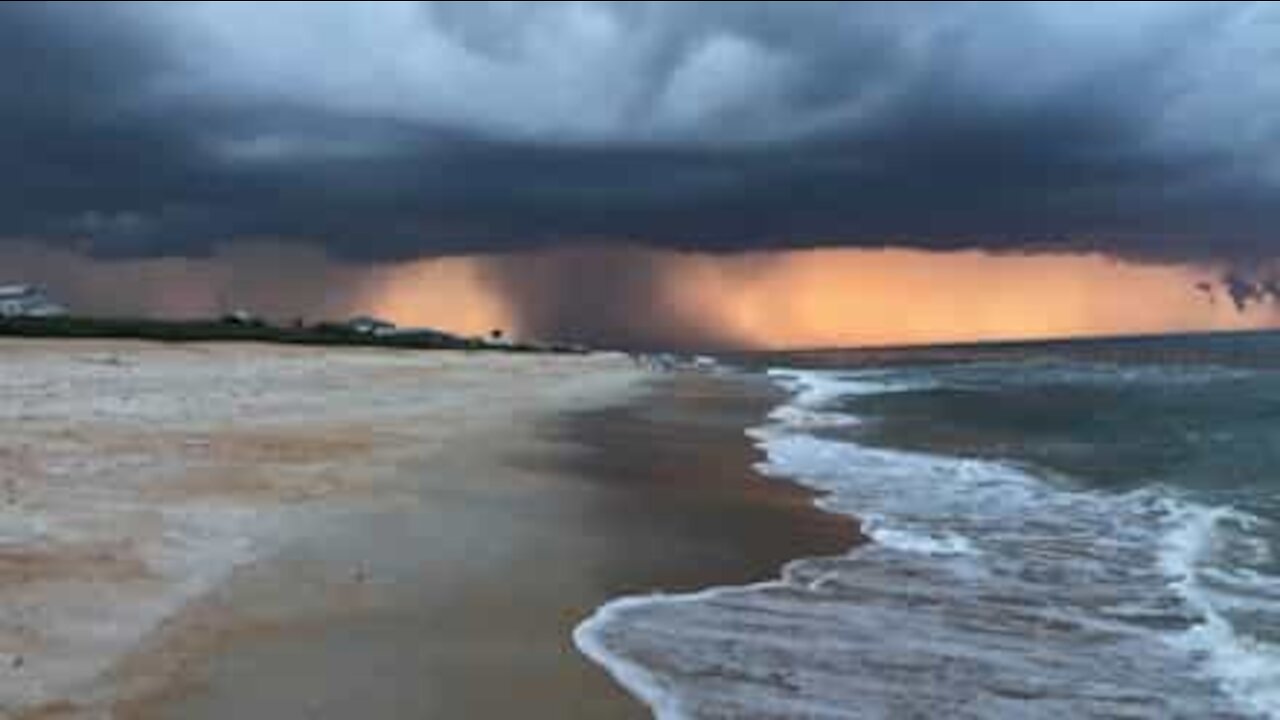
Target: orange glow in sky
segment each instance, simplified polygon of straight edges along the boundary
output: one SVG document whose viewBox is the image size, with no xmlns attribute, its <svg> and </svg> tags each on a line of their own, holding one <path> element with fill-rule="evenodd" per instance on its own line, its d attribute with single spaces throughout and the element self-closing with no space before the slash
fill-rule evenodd
<svg viewBox="0 0 1280 720">
<path fill-rule="evenodd" d="M 1241 314 L 1220 290 L 1212 300 L 1194 286 L 1200 281 L 1217 281 L 1217 272 L 1188 266 L 1127 264 L 1099 255 L 994 255 L 978 252 L 931 253 L 901 250 L 816 250 L 767 256 L 690 257 L 675 263 L 669 289 L 686 305 L 703 307 L 737 339 L 747 346 L 769 348 L 930 343 L 1274 327 L 1280 318 L 1272 306 L 1256 306 Z"/>
<path fill-rule="evenodd" d="M 374 270 L 373 291 L 368 294 L 368 310 L 376 316 L 388 318 L 402 325 L 435 327 L 470 335 L 483 335 L 494 329 L 511 329 L 515 323 L 504 299 L 485 278 L 482 260 L 465 257 L 452 257 L 380 266 Z"/>
<path fill-rule="evenodd" d="M 1133 264 L 1094 254 L 1000 254 L 906 250 L 827 249 L 714 255 L 638 249 L 560 249 L 518 255 L 453 257 L 367 265 L 341 263 L 308 246 L 234 243 L 207 258 L 97 261 L 67 251 L 0 242 L 5 281 L 44 282 L 76 310 L 97 314 L 142 314 L 191 317 L 244 308 L 278 319 L 335 319 L 368 312 L 410 326 L 430 326 L 474 336 L 499 327 L 521 338 L 585 339 L 604 328 L 614 337 L 652 345 L 782 348 L 902 344 L 1280 327 L 1276 304 L 1253 304 L 1240 313 L 1218 285 L 1223 267 Z M 1216 285 L 1212 296 L 1196 288 L 1201 281 Z M 580 327 L 583 316 L 591 320 L 592 328 Z"/>
<path fill-rule="evenodd" d="M 1121 262 L 1099 254 L 1033 255 L 903 250 L 832 249 L 716 255 L 630 249 L 618 251 L 554 251 L 528 256 L 529 266 L 561 263 L 581 268 L 584 254 L 607 274 L 640 265 L 655 278 L 648 297 L 635 297 L 630 316 L 613 319 L 618 323 L 633 322 L 650 330 L 670 325 L 705 333 L 706 342 L 753 348 L 779 348 L 902 344 L 1259 328 L 1280 326 L 1280 315 L 1272 305 L 1255 305 L 1240 313 L 1219 287 L 1212 298 L 1195 287 L 1198 282 L 1217 283 L 1222 269 L 1179 265 L 1143 265 Z M 451 261 L 425 261 L 400 267 L 380 288 L 374 308 L 411 323 L 430 320 L 475 329 L 490 325 L 513 328 L 517 335 L 535 335 L 547 329 L 524 326 L 512 302 L 537 302 L 542 293 L 514 298 L 502 294 L 499 279 L 486 288 L 485 258 L 462 258 Z M 548 293 L 573 296 L 575 278 L 568 272 Z M 670 338 L 680 344 L 697 344 L 698 338 Z M 450 302 L 441 305 L 443 291 Z"/>
</svg>

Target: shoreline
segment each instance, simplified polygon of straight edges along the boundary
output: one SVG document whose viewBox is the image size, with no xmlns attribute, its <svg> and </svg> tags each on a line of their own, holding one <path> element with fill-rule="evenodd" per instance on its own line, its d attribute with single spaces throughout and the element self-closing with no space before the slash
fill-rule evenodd
<svg viewBox="0 0 1280 720">
<path fill-rule="evenodd" d="M 1216 542 L 1258 538 L 1247 525 L 1231 534 L 1229 509 L 1202 505 L 1168 494 L 1151 495 L 1058 485 L 1052 476 L 1010 460 L 977 458 L 945 448 L 899 449 L 891 436 L 868 441 L 863 433 L 828 430 L 855 426 L 868 408 L 852 405 L 852 398 L 903 391 L 912 376 L 779 372 L 792 392 L 792 401 L 771 415 L 777 424 L 754 433 L 769 457 L 761 471 L 818 489 L 824 509 L 866 519 L 871 544 L 840 556 L 797 558 L 776 581 L 705 588 L 688 594 L 625 597 L 603 607 L 577 630 L 578 644 L 654 708 L 658 717 L 808 717 L 859 711 L 873 716 L 946 715 L 963 706 L 983 716 L 1164 716 L 1170 713 L 1219 717 L 1265 716 L 1272 707 L 1265 645 L 1251 647 L 1235 635 L 1241 617 L 1208 600 L 1198 577 Z M 934 407 L 929 419 L 947 418 L 946 408 Z M 1039 408 L 1043 397 L 1032 389 L 1026 397 Z M 1046 380 L 1060 383 L 1059 368 L 1051 368 Z M 1223 667 L 1232 659 L 1247 663 L 1245 668 Z M 1117 613 L 1120 608 L 1144 608 L 1141 614 Z"/>
<path fill-rule="evenodd" d="M 755 476 L 749 467 L 758 457 L 742 430 L 772 405 L 767 387 L 680 373 L 642 381 L 644 388 L 625 401 L 545 415 L 528 437 L 503 440 L 504 451 L 455 452 L 443 462 L 457 473 L 487 476 L 479 505 L 471 497 L 458 504 L 431 488 L 427 495 L 466 524 L 488 519 L 481 537 L 492 541 L 492 525 L 504 525 L 499 549 L 473 538 L 432 561 L 428 553 L 415 553 L 430 569 L 419 574 L 386 557 L 389 536 L 419 538 L 422 526 L 449 522 L 408 511 L 400 530 L 392 530 L 385 514 L 356 519 L 350 528 L 325 538 L 323 558 L 302 545 L 239 575 L 216 600 L 240 617 L 229 626 L 218 623 L 219 610 L 192 615 L 192 625 L 222 639 L 198 651 L 186 681 L 146 700 L 116 707 L 120 718 L 212 718 L 229 716 L 344 717 L 358 711 L 371 718 L 417 715 L 490 717 L 537 710 L 556 717 L 649 717 L 649 711 L 576 648 L 573 629 L 609 600 L 638 591 L 674 591 L 774 577 L 793 556 L 847 550 L 853 527 L 844 518 L 820 517 L 807 490 Z M 349 552 L 372 564 L 364 586 L 342 600 L 300 609 L 297 597 L 278 596 L 281 572 L 293 579 L 335 573 Z M 464 531 L 448 526 L 426 534 L 437 543 Z M 331 688 L 322 692 L 310 687 L 313 677 L 324 677 Z M 150 654 L 151 659 L 172 659 L 161 642 Z M 313 702 L 304 714 L 295 703 L 307 691 Z M 368 542 L 370 522 L 377 524 L 383 537 Z M 660 462 L 636 463 L 636 457 L 663 458 Z"/>
</svg>

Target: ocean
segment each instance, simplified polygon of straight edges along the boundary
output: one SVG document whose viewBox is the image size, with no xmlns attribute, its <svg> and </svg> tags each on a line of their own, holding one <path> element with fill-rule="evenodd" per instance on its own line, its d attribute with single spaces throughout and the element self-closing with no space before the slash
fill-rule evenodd
<svg viewBox="0 0 1280 720">
<path fill-rule="evenodd" d="M 760 451 L 760 482 L 792 482 L 811 488 L 823 510 L 857 517 L 870 540 L 839 556 L 795 558 L 773 581 L 683 594 L 620 598 L 601 608 L 575 630 L 577 645 L 662 718 L 772 717 L 785 718 L 939 717 L 956 718 L 1280 718 L 1280 334 L 1254 334 L 884 351 L 845 351 L 725 358 L 748 381 L 761 376 L 785 390 L 785 399 L 745 433 Z"/>
</svg>

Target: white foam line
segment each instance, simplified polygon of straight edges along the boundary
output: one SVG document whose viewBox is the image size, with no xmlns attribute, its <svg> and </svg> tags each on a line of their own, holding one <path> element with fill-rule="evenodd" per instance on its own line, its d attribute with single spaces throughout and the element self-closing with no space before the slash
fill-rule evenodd
<svg viewBox="0 0 1280 720">
<path fill-rule="evenodd" d="M 1216 526 L 1226 517 L 1240 517 L 1229 508 L 1210 508 L 1169 500 L 1168 512 L 1183 518 L 1167 536 L 1159 557 L 1160 567 L 1179 596 L 1206 621 L 1184 633 L 1163 636 L 1177 648 L 1206 657 L 1206 669 L 1243 710 L 1280 719 L 1280 653 L 1240 637 L 1225 618 L 1219 614 L 1196 576 L 1198 561 L 1211 546 Z M 804 477 L 804 473 L 778 466 L 770 456 L 774 443 L 796 433 L 817 428 L 849 426 L 861 421 L 854 415 L 824 410 L 837 399 L 916 389 L 927 385 L 874 379 L 885 373 L 873 371 L 841 373 L 771 369 L 768 374 L 793 395 L 770 413 L 766 424 L 745 430 L 767 457 L 755 467 L 765 477 L 778 477 L 815 491 L 814 505 L 828 513 L 855 516 L 839 505 L 835 490 Z M 680 697 L 659 675 L 609 648 L 606 629 L 624 614 L 648 607 L 697 602 L 722 597 L 726 594 L 788 586 L 784 568 L 781 578 L 754 584 L 718 587 L 680 595 L 659 594 L 618 598 L 603 605 L 573 630 L 575 647 L 609 673 L 625 689 L 648 706 L 659 720 L 680 720 L 690 716 Z M 944 556 L 977 552 L 967 538 L 950 534 L 939 537 L 895 527 L 870 515 L 861 517 L 872 543 L 895 551 Z M 817 586 L 825 579 L 821 576 L 812 582 Z"/>
<path fill-rule="evenodd" d="M 658 720 L 683 720 L 689 716 L 679 696 L 665 685 L 658 675 L 609 648 L 604 636 L 609 625 L 627 611 L 661 605 L 691 603 L 721 597 L 728 593 L 779 588 L 788 585 L 783 576 L 773 580 L 735 586 L 714 587 L 683 594 L 656 594 L 620 597 L 605 603 L 575 627 L 572 637 L 577 649 L 602 668 L 627 691 L 646 705 Z M 766 451 L 768 440 L 776 436 L 781 427 L 836 427 L 856 424 L 861 421 L 854 415 L 814 410 L 842 397 L 893 391 L 894 386 L 862 380 L 849 380 L 845 374 L 839 379 L 821 373 L 771 369 L 767 374 L 793 393 L 791 400 L 775 408 L 769 415 L 770 424 L 746 429 L 746 435 L 757 441 L 757 446 Z M 803 484 L 798 478 L 787 476 L 788 480 L 802 485 L 815 492 L 814 506 L 833 514 L 844 514 L 829 501 L 830 490 Z M 755 466 L 766 476 L 767 460 Z"/>
<path fill-rule="evenodd" d="M 1166 535 L 1160 558 L 1162 570 L 1169 579 L 1169 584 L 1187 604 L 1203 618 L 1203 622 L 1180 635 L 1170 638 L 1171 643 L 1180 649 L 1205 654 L 1208 671 L 1242 708 L 1266 717 L 1280 718 L 1280 652 L 1276 648 L 1263 646 L 1240 634 L 1218 610 L 1198 579 L 1198 563 L 1210 549 L 1219 523 L 1229 518 L 1242 518 L 1247 526 L 1250 518 L 1229 507 L 1213 508 L 1171 501 L 1170 511 L 1182 517 L 1182 521 Z"/>
<path fill-rule="evenodd" d="M 615 599 L 600 607 L 588 618 L 576 626 L 573 632 L 573 640 L 578 650 L 607 671 L 610 676 L 632 695 L 645 704 L 659 720 L 667 719 L 676 720 L 685 717 L 680 699 L 666 688 L 652 672 L 612 651 L 606 645 L 601 636 L 605 627 L 624 610 L 654 602 L 653 597 L 637 596 Z"/>
<path fill-rule="evenodd" d="M 719 598 L 727 594 L 785 587 L 786 581 L 778 579 L 735 586 L 720 586 L 687 593 L 675 594 L 658 593 L 617 598 L 602 605 L 574 628 L 573 637 L 577 649 L 608 672 L 620 685 L 649 708 L 657 720 L 685 720 L 691 717 L 678 696 L 666 687 L 656 674 L 610 649 L 603 637 L 609 624 L 627 611 L 656 606 L 692 603 Z"/>
</svg>

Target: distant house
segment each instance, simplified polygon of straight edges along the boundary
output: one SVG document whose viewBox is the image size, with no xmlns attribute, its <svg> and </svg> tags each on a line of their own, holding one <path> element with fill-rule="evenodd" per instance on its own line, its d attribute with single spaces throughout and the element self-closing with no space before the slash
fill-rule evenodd
<svg viewBox="0 0 1280 720">
<path fill-rule="evenodd" d="M 379 335 L 385 335 L 393 333 L 396 329 L 396 325 L 392 322 L 369 316 L 358 316 L 349 320 L 346 324 L 348 329 L 362 334 Z"/>
<path fill-rule="evenodd" d="M 13 284 L 11 285 L 0 285 L 0 318 L 15 318 L 19 317 L 42 318 L 65 316 L 68 312 L 65 306 L 51 299 L 46 290 L 38 286 L 25 284 Z"/>
<path fill-rule="evenodd" d="M 225 324 L 247 326 L 260 327 L 266 325 L 265 321 L 250 311 L 243 309 L 237 309 L 222 316 L 221 321 Z"/>
</svg>

